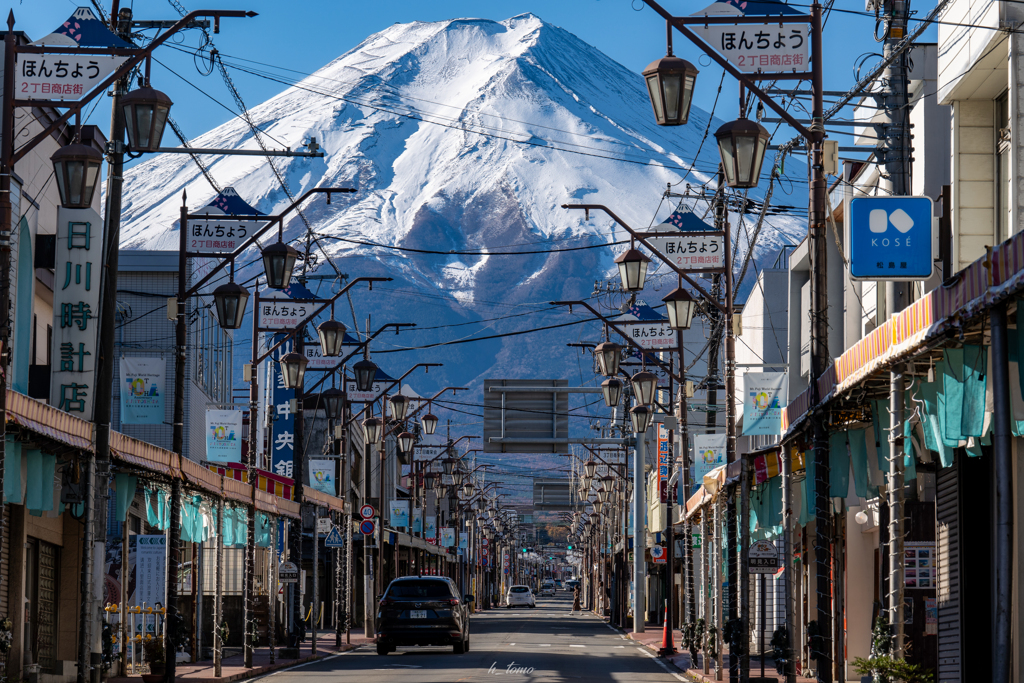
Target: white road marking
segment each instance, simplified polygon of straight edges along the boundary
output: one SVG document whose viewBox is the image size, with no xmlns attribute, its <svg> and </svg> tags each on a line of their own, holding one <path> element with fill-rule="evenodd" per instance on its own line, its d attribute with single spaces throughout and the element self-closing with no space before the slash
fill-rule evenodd
<svg viewBox="0 0 1024 683">
<path fill-rule="evenodd" d="M 584 648 L 587 646 L 583 645 L 575 644 L 570 644 L 570 646 L 568 647 L 575 648 Z"/>
<path fill-rule="evenodd" d="M 540 644 L 537 646 L 542 647 L 551 647 L 551 645 L 549 644 Z"/>
</svg>

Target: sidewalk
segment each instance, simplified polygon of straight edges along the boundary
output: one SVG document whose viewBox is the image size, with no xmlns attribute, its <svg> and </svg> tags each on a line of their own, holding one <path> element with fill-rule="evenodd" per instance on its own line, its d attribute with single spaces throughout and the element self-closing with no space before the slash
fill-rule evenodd
<svg viewBox="0 0 1024 683">
<path fill-rule="evenodd" d="M 317 654 L 313 655 L 309 637 L 299 648 L 299 659 L 281 659 L 280 648 L 276 648 L 277 656 L 271 665 L 269 648 L 265 647 L 258 648 L 254 651 L 252 668 L 244 668 L 242 654 L 226 657 L 222 661 L 222 677 L 215 677 L 212 659 L 193 663 L 178 663 L 176 667 L 176 679 L 184 679 L 191 683 L 226 683 L 256 677 L 274 671 L 353 649 L 361 645 L 372 644 L 374 640 L 365 638 L 361 631 L 352 631 L 350 644 L 346 644 L 343 636 L 341 647 L 335 647 L 335 634 L 319 634 L 317 641 Z M 141 683 L 140 673 L 123 677 L 108 678 L 108 683 Z"/>
<path fill-rule="evenodd" d="M 691 664 L 689 652 L 678 652 L 665 660 L 687 675 L 691 680 L 703 683 L 713 683 L 720 680 L 729 681 L 729 655 L 723 652 L 723 669 L 721 678 L 716 677 L 714 662 L 710 663 L 709 675 L 703 674 L 703 654 L 699 655 L 697 663 Z M 649 625 L 643 634 L 638 634 L 627 632 L 625 636 L 658 653 L 662 645 L 663 628 L 659 626 Z M 784 682 L 784 677 L 777 675 L 774 659 L 767 658 L 765 662 L 765 681 Z M 750 656 L 750 679 L 753 680 L 760 677 L 760 658 L 754 654 Z M 674 630 L 673 635 L 673 645 L 677 650 L 681 650 L 682 637 L 679 630 Z M 815 679 L 797 676 L 796 683 L 815 683 Z"/>
</svg>

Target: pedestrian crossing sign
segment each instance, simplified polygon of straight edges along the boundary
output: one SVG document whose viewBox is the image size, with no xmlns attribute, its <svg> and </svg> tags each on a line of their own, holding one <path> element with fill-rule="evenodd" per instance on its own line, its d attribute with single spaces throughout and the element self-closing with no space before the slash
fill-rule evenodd
<svg viewBox="0 0 1024 683">
<path fill-rule="evenodd" d="M 339 531 L 338 527 L 333 527 L 325 540 L 325 547 L 330 548 L 340 548 L 344 547 L 344 541 Z"/>
</svg>

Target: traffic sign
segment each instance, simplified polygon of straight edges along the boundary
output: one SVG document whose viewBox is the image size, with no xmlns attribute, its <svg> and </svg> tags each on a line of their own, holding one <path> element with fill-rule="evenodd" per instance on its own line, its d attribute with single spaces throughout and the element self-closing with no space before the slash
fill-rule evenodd
<svg viewBox="0 0 1024 683">
<path fill-rule="evenodd" d="M 338 528 L 334 527 L 325 539 L 325 547 L 330 548 L 344 548 L 345 542 Z"/>
<path fill-rule="evenodd" d="M 359 531 L 364 535 L 370 535 L 374 533 L 375 525 L 373 521 L 368 519 L 364 519 L 360 524 Z"/>
<path fill-rule="evenodd" d="M 755 574 L 774 574 L 778 571 L 779 565 L 779 559 L 777 550 L 771 541 L 762 540 L 754 542 L 750 547 L 748 553 L 748 572 Z"/>
<path fill-rule="evenodd" d="M 375 508 L 372 505 L 366 504 L 360 507 L 360 516 L 364 519 L 369 519 L 375 516 L 376 514 Z"/>
<path fill-rule="evenodd" d="M 933 200 L 928 197 L 864 197 L 852 199 L 850 203 L 850 269 L 852 278 L 872 280 L 921 280 L 931 276 L 934 268 L 934 235 Z"/>
<path fill-rule="evenodd" d="M 650 552 L 653 560 L 656 563 L 667 563 L 667 555 L 666 551 L 664 547 L 660 545 L 655 545 L 650 548 Z"/>
<path fill-rule="evenodd" d="M 279 580 L 280 583 L 298 583 L 299 577 L 299 570 L 295 563 L 289 562 L 280 563 L 278 570 Z"/>
</svg>

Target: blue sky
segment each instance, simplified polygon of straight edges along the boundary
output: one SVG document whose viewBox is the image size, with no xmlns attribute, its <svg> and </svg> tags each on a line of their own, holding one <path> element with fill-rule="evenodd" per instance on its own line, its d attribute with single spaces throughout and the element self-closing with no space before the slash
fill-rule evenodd
<svg viewBox="0 0 1024 683">
<path fill-rule="evenodd" d="M 214 41 L 223 54 L 277 65 L 309 74 L 351 48 L 371 34 L 397 22 L 433 21 L 462 17 L 480 17 L 499 20 L 530 11 L 551 23 L 565 28 L 637 73 L 664 53 L 664 24 L 650 8 L 643 7 L 640 0 L 495 0 L 436 0 L 432 2 L 405 0 L 290 0 L 214 0 L 202 3 L 185 0 L 186 9 L 205 7 L 250 9 L 260 13 L 255 19 L 225 19 Z M 172 114 L 188 136 L 195 137 L 232 117 L 233 101 L 217 74 L 202 76 L 189 55 L 166 46 L 157 51 L 158 60 L 179 74 L 180 78 L 154 63 L 153 85 L 169 94 L 176 104 Z M 826 22 L 825 85 L 830 90 L 845 90 L 854 83 L 853 66 L 859 55 L 880 50 L 871 36 L 875 18 L 864 16 L 862 1 L 836 0 L 837 10 Z M 34 39 L 48 33 L 88 0 L 21 0 L 12 3 L 18 28 Z M 678 34 L 675 41 L 676 53 L 697 64 L 700 70 L 694 104 L 706 110 L 712 109 L 722 71 Z M 284 89 L 281 84 L 237 71 L 232 75 L 247 105 L 252 107 Z M 178 16 L 165 0 L 134 0 L 135 17 L 141 19 L 174 19 Z M 736 115 L 737 85 L 727 76 L 715 115 L 728 120 Z M 709 4 L 711 0 L 661 0 L 666 8 L 680 15 L 693 13 Z M 89 120 L 108 129 L 110 99 L 103 97 Z M 185 35 L 184 45 L 197 45 L 198 31 Z M 866 57 L 865 66 L 873 64 L 878 57 Z M 101 5 L 109 9 L 110 0 L 101 0 Z M 176 144 L 172 137 L 165 143 Z"/>
</svg>

